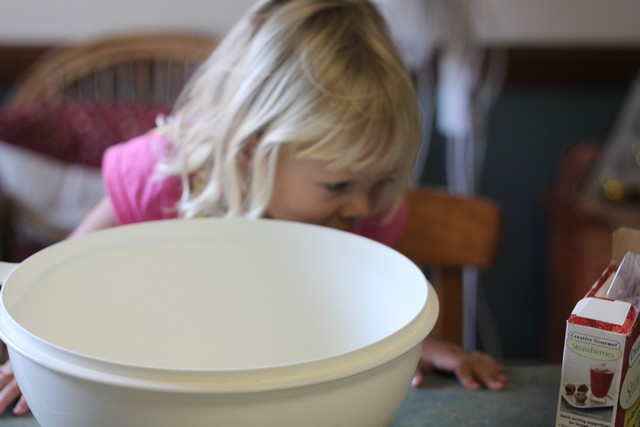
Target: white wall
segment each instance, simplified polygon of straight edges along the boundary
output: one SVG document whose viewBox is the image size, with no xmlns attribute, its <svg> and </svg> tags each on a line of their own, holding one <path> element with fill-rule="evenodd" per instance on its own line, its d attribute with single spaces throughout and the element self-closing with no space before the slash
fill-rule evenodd
<svg viewBox="0 0 640 427">
<path fill-rule="evenodd" d="M 496 44 L 570 44 L 635 45 L 640 44 L 640 2 L 633 0 L 471 0 L 477 3 L 478 28 L 483 39 Z"/>
<path fill-rule="evenodd" d="M 107 32 L 162 28 L 182 28 L 223 34 L 254 0 L 29 0 L 0 0 L 0 44 L 47 43 L 64 41 L 87 37 Z M 476 9 L 475 14 L 480 38 L 493 44 L 513 45 L 550 44 L 582 44 L 621 45 L 640 44 L 640 2 L 635 0 L 472 0 Z"/>
<path fill-rule="evenodd" d="M 252 4 L 254 0 L 58 0 L 0 0 L 0 43 L 16 44 L 64 42 L 79 38 L 90 37 L 104 33 L 157 29 L 187 29 L 219 34 L 224 34 L 243 12 Z"/>
</svg>

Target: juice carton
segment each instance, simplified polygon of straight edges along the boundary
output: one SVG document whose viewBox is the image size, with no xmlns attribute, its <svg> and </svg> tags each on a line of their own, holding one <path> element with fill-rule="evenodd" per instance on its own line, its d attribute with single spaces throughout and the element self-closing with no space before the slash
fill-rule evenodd
<svg viewBox="0 0 640 427">
<path fill-rule="evenodd" d="M 566 333 L 556 420 L 556 427 L 605 427 L 640 426 L 640 324 L 638 317 L 640 306 L 640 230 L 622 228 L 614 231 L 612 261 L 582 300 L 578 301 L 567 322 Z"/>
</svg>

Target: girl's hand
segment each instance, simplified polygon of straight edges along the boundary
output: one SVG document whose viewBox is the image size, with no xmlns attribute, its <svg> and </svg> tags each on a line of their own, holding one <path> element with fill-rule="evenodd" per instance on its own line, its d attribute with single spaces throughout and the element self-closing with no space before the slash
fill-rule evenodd
<svg viewBox="0 0 640 427">
<path fill-rule="evenodd" d="M 24 397 L 21 393 L 13 372 L 12 366 L 10 360 L 1 365 L 0 368 L 0 414 L 5 412 L 12 403 L 19 399 L 11 412 L 15 415 L 25 415 L 29 410 L 29 408 Z"/>
<path fill-rule="evenodd" d="M 441 341 L 428 337 L 423 343 L 423 347 L 418 369 L 412 383 L 416 387 L 422 384 L 422 372 L 433 368 L 444 371 L 453 373 L 465 387 L 474 390 L 484 387 L 493 390 L 499 390 L 503 389 L 507 380 L 503 373 L 504 367 L 488 354 L 475 351 L 467 351 L 458 345 Z"/>
</svg>

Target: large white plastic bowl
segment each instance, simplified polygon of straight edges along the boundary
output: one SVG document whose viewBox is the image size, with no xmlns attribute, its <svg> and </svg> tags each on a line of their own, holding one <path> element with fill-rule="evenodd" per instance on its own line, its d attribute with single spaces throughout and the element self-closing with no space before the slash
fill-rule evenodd
<svg viewBox="0 0 640 427">
<path fill-rule="evenodd" d="M 38 422 L 45 427 L 275 426 L 282 427 L 343 426 L 378 427 L 388 426 L 407 392 L 420 352 L 422 340 L 430 333 L 438 313 L 437 297 L 419 269 L 398 252 L 365 238 L 327 228 L 272 220 L 228 220 L 206 219 L 164 221 L 114 228 L 54 245 L 25 260 L 7 278 L 1 292 L 0 337 L 6 342 L 18 382 Z"/>
</svg>

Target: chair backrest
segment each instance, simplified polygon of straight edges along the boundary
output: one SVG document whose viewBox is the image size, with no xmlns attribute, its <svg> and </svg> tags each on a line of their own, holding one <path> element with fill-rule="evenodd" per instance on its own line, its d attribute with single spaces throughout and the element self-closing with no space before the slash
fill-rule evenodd
<svg viewBox="0 0 640 427">
<path fill-rule="evenodd" d="M 12 105 L 71 99 L 82 99 L 149 102 L 172 104 L 188 79 L 197 67 L 217 45 L 217 38 L 211 35 L 178 33 L 150 33 L 144 34 L 110 36 L 80 44 L 55 47 L 48 51 L 27 70 L 8 97 L 8 103 Z"/>
<path fill-rule="evenodd" d="M 502 234 L 503 219 L 500 208 L 493 202 L 484 198 L 455 195 L 441 190 L 421 188 L 411 188 L 407 194 L 407 202 L 409 211 L 407 225 L 395 248 L 421 267 L 430 270 L 430 279 L 438 294 L 441 306 L 439 319 L 431 335 L 453 342 L 462 344 L 463 336 L 463 300 L 462 281 L 464 267 L 475 267 L 481 270 L 489 268 L 492 264 L 496 250 Z"/>
</svg>

